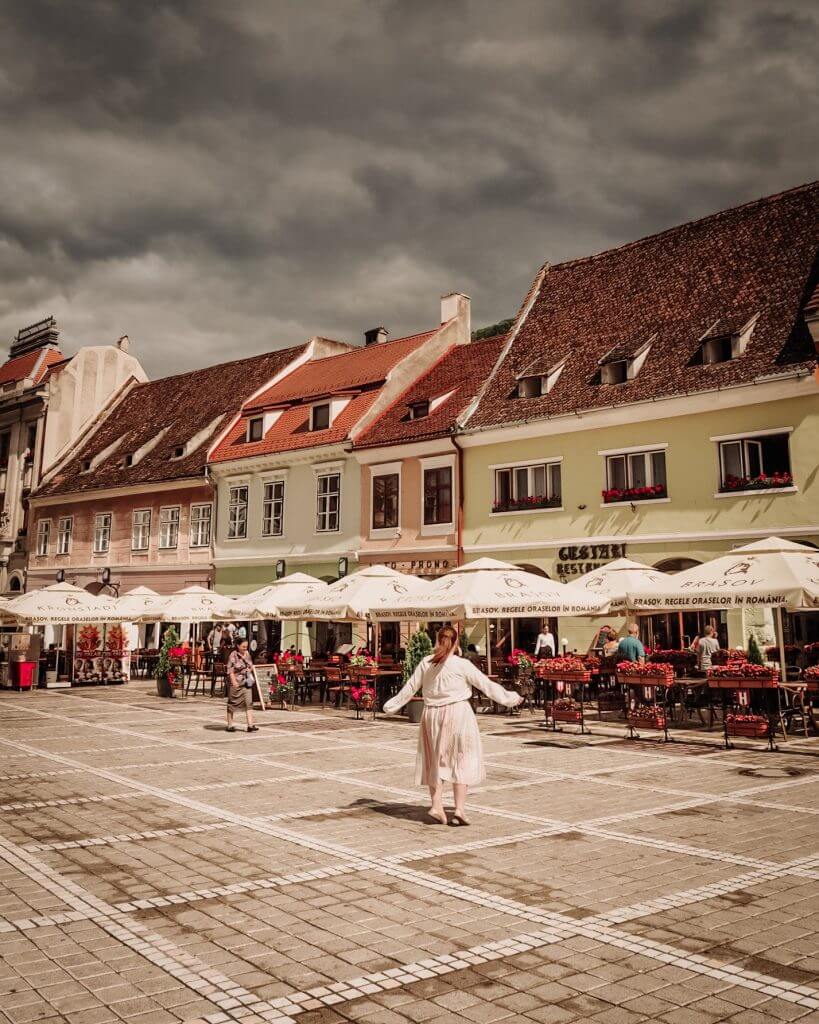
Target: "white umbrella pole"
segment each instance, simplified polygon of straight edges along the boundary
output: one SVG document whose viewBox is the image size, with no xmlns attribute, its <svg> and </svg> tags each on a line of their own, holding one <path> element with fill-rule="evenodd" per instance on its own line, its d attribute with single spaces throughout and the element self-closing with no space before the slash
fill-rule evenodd
<svg viewBox="0 0 819 1024">
<path fill-rule="evenodd" d="M 780 664 L 780 678 L 783 683 L 787 683 L 787 676 L 782 611 L 781 606 L 776 606 L 774 610 L 777 636 L 776 642 L 778 647 Z"/>
<path fill-rule="evenodd" d="M 491 641 L 490 636 L 490 629 L 489 620 L 488 617 L 485 621 L 486 644 L 487 658 L 487 674 L 491 676 L 492 670 Z"/>
</svg>

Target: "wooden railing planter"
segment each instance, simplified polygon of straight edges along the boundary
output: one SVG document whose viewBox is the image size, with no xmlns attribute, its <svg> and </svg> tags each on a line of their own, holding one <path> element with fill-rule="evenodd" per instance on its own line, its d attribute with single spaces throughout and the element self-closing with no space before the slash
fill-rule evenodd
<svg viewBox="0 0 819 1024">
<path fill-rule="evenodd" d="M 651 705 L 646 705 L 629 711 L 627 717 L 628 724 L 633 728 L 651 729 L 661 731 L 665 731 L 667 724 L 666 716 L 663 707 Z"/>
</svg>

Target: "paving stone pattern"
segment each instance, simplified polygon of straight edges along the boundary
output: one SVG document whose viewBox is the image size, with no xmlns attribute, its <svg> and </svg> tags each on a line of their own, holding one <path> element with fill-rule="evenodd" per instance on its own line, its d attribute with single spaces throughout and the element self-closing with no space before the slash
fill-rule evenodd
<svg viewBox="0 0 819 1024">
<path fill-rule="evenodd" d="M 472 828 L 452 829 L 427 823 L 424 794 L 412 785 L 417 728 L 402 720 L 355 721 L 351 713 L 311 709 L 264 713 L 258 734 L 224 733 L 221 702 L 200 698 L 163 703 L 142 682 L 129 687 L 0 695 L 0 1022 L 175 1024 L 391 1022 L 567 1022 L 700 1024 L 819 1020 L 819 848 L 819 764 L 815 741 L 789 742 L 771 754 L 752 741 L 729 752 L 687 737 L 685 744 L 629 743 L 611 728 L 589 737 L 545 733 L 537 716 L 479 716 L 490 778 L 471 795 Z"/>
</svg>

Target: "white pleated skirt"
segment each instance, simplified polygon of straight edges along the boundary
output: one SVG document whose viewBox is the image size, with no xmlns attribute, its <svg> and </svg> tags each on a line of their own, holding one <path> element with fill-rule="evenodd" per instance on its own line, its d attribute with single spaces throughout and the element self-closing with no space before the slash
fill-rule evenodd
<svg viewBox="0 0 819 1024">
<path fill-rule="evenodd" d="M 435 786 L 442 782 L 474 785 L 484 780 L 485 774 L 481 739 L 474 712 L 468 700 L 440 706 L 425 706 L 420 723 L 415 780 L 416 785 Z"/>
</svg>

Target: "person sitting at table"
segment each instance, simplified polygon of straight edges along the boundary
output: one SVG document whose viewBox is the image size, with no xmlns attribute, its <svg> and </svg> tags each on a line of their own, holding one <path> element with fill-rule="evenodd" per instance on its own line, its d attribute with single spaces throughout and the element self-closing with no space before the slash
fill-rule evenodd
<svg viewBox="0 0 819 1024">
<path fill-rule="evenodd" d="M 498 704 L 511 708 L 521 703 L 521 696 L 493 682 L 468 660 L 460 656 L 457 631 L 446 625 L 438 631 L 433 654 L 423 658 L 400 692 L 383 706 L 386 714 L 396 714 L 421 688 L 424 704 L 420 726 L 416 761 L 415 784 L 429 787 L 431 802 L 429 815 L 436 823 L 462 827 L 471 824 L 464 810 L 468 786 L 480 783 L 485 777 L 480 733 L 470 701 L 473 687 Z M 443 782 L 452 783 L 455 810 L 448 822 L 443 806 Z"/>
<path fill-rule="evenodd" d="M 644 664 L 646 660 L 645 648 L 639 638 L 639 626 L 635 623 L 630 623 L 627 631 L 627 635 L 620 640 L 617 649 L 617 657 L 624 661 L 634 662 Z"/>
</svg>

